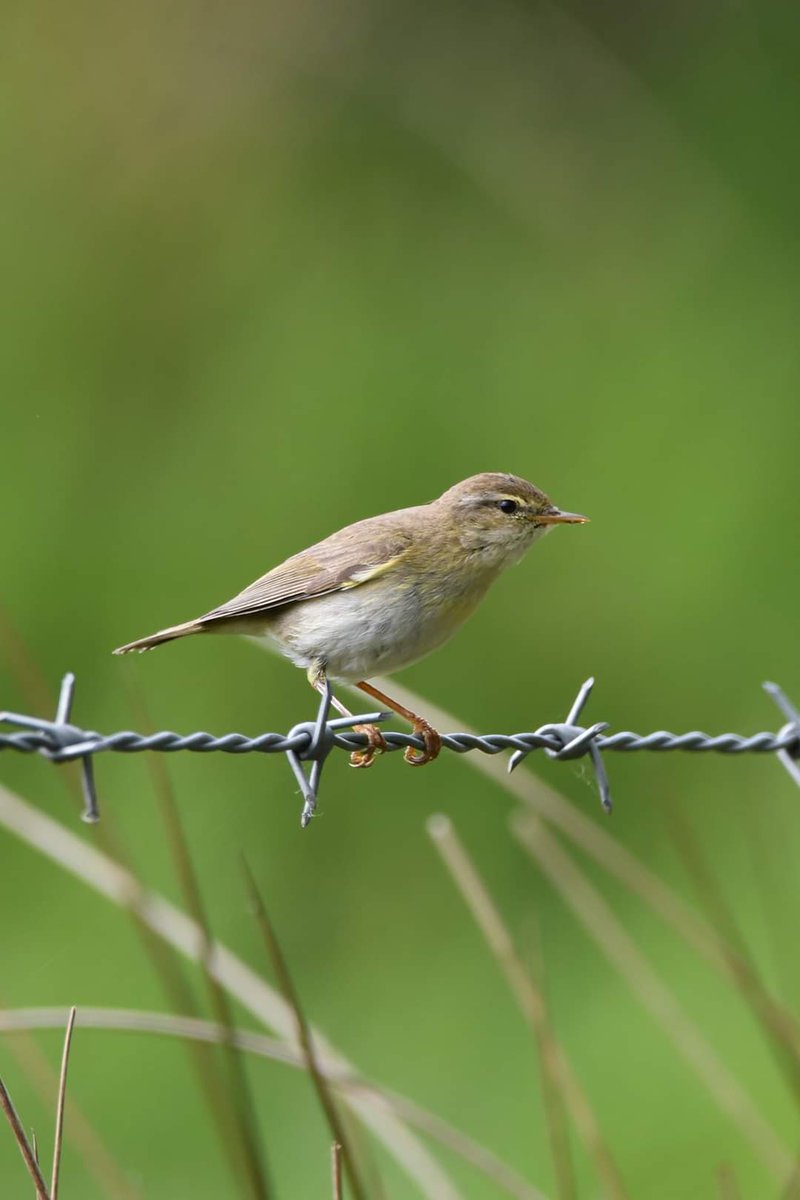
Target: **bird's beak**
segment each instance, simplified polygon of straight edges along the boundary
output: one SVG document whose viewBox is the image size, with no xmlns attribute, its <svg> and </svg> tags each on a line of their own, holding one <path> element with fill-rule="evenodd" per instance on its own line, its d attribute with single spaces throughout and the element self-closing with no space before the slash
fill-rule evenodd
<svg viewBox="0 0 800 1200">
<path fill-rule="evenodd" d="M 562 511 L 554 507 L 544 512 L 536 514 L 533 519 L 540 524 L 550 524 L 567 523 L 580 524 L 588 522 L 589 518 L 583 515 Z"/>
</svg>

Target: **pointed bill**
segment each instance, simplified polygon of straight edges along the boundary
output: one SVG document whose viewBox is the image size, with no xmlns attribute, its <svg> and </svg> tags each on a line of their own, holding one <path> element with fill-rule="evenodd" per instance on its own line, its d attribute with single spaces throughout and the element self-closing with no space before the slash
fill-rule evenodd
<svg viewBox="0 0 800 1200">
<path fill-rule="evenodd" d="M 554 508 L 543 513 L 536 514 L 534 519 L 539 523 L 549 524 L 566 523 L 582 524 L 588 522 L 589 518 L 583 515 L 562 511 L 556 508 Z"/>
</svg>

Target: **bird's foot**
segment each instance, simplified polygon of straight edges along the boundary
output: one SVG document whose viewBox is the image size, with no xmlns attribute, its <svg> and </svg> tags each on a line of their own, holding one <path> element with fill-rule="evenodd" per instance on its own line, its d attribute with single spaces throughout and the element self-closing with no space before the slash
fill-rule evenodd
<svg viewBox="0 0 800 1200">
<path fill-rule="evenodd" d="M 366 734 L 368 740 L 365 748 L 351 752 L 350 761 L 351 767 L 360 768 L 368 768 L 374 763 L 376 753 L 382 753 L 388 748 L 381 731 L 377 726 L 369 724 L 360 724 L 352 727 L 355 732 Z"/>
<path fill-rule="evenodd" d="M 404 759 L 409 765 L 418 766 L 424 765 L 437 758 L 441 750 L 442 743 L 441 734 L 422 718 L 416 718 L 413 722 L 414 733 L 422 736 L 425 747 L 421 750 L 411 746 L 407 747 L 404 753 Z"/>
</svg>

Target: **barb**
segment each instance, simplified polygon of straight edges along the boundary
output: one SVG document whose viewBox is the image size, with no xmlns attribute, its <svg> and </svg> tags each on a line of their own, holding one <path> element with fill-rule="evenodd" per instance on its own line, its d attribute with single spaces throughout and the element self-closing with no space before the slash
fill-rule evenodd
<svg viewBox="0 0 800 1200">
<path fill-rule="evenodd" d="M 576 758 L 588 753 L 591 757 L 603 809 L 609 815 L 613 809 L 608 780 L 596 739 L 609 727 L 608 723 L 599 722 L 586 729 L 578 725 L 577 720 L 594 686 L 594 680 L 591 676 L 581 687 L 572 705 L 564 723 L 542 727 L 539 732 L 548 731 L 558 740 L 560 748 L 556 750 L 545 747 L 545 751 L 550 757 L 563 760 Z M 518 749 L 512 756 L 508 766 L 509 774 L 514 770 L 530 751 Z"/>
<path fill-rule="evenodd" d="M 765 682 L 763 686 L 765 690 L 770 695 L 787 718 L 787 723 L 779 733 L 779 737 L 788 737 L 793 744 L 777 749 L 779 759 L 795 782 L 800 786 L 800 755 L 797 750 L 800 743 L 800 713 L 777 684 L 770 682 Z"/>
<path fill-rule="evenodd" d="M 331 703 L 330 684 L 325 687 L 315 720 L 294 725 L 286 734 L 267 732 L 254 737 L 234 732 L 218 736 L 202 731 L 183 735 L 166 729 L 146 736 L 130 730 L 107 734 L 80 728 L 69 721 L 74 693 L 75 675 L 67 674 L 63 680 L 57 713 L 54 721 L 11 712 L 0 712 L 0 723 L 19 727 L 20 732 L 0 734 L 0 749 L 39 754 L 56 763 L 81 761 L 85 802 L 84 821 L 100 819 L 93 774 L 93 756 L 102 752 L 138 753 L 144 751 L 172 752 L 283 753 L 286 757 L 303 798 L 301 825 L 307 827 L 316 809 L 322 767 L 334 748 L 349 752 L 366 747 L 367 735 L 354 732 L 352 726 L 387 721 L 392 713 L 372 712 L 328 720 Z M 800 787 L 800 714 L 777 684 L 763 684 L 788 721 L 777 733 L 761 732 L 750 735 L 727 733 L 713 735 L 697 730 L 677 734 L 661 729 L 645 735 L 624 731 L 607 734 L 608 722 L 598 722 L 585 728 L 578 720 L 595 684 L 591 677 L 582 685 L 564 722 L 548 723 L 526 733 L 476 735 L 456 732 L 442 735 L 442 747 L 460 755 L 474 751 L 492 755 L 511 750 L 510 772 L 533 751 L 542 750 L 552 758 L 563 761 L 589 755 L 593 766 L 603 809 L 610 813 L 612 806 L 609 784 L 602 756 L 605 752 L 668 751 L 774 754 Z M 424 748 L 421 736 L 387 729 L 383 734 L 388 751 Z"/>
<path fill-rule="evenodd" d="M 85 808 L 81 818 L 89 824 L 100 820 L 94 781 L 92 754 L 96 751 L 94 745 L 86 745 L 90 738 L 97 737 L 71 724 L 69 720 L 74 696 L 75 676 L 70 672 L 63 677 L 54 721 L 8 712 L 0 712 L 0 723 L 8 723 L 39 732 L 45 740 L 29 747 L 56 762 L 78 758 L 81 763 L 81 774 Z M 0 735 L 0 750 L 7 748 L 28 749 L 24 744 L 14 745 L 13 738 L 6 738 Z M 68 747 L 73 751 L 66 755 Z"/>
</svg>

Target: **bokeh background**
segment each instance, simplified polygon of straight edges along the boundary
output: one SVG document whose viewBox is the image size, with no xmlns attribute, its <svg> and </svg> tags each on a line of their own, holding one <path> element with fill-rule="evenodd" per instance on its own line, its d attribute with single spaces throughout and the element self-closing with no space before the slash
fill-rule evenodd
<svg viewBox="0 0 800 1200">
<path fill-rule="evenodd" d="M 598 677 L 587 715 L 620 728 L 756 732 L 783 723 L 760 683 L 775 678 L 800 701 L 798 530 L 800 176 L 795 142 L 800 106 L 798 14 L 782 3 L 636 5 L 380 2 L 215 5 L 185 2 L 166 5 L 10 5 L 3 42 L 2 167 L 2 610 L 48 683 L 77 672 L 76 721 L 104 730 L 139 726 L 137 690 L 157 728 L 282 731 L 316 711 L 302 673 L 241 639 L 192 639 L 136 661 L 111 658 L 111 647 L 218 603 L 283 557 L 355 518 L 428 499 L 476 470 L 512 470 L 593 521 L 550 538 L 500 583 L 460 636 L 402 680 L 478 730 L 511 732 L 561 718 L 586 675 Z M 450 815 L 524 951 L 536 921 L 555 1025 L 593 1102 L 631 1197 L 714 1196 L 719 1164 L 730 1164 L 743 1197 L 781 1196 L 784 1179 L 769 1169 L 508 833 L 512 797 L 454 757 L 413 773 L 396 756 L 354 773 L 342 754 L 327 764 L 320 817 L 301 835 L 295 785 L 280 758 L 178 755 L 167 762 L 215 934 L 259 970 L 270 972 L 242 883 L 238 854 L 245 847 L 311 1018 L 367 1075 L 413 1097 L 489 1146 L 550 1196 L 556 1195 L 533 1038 L 424 831 L 430 813 Z M 772 757 L 608 756 L 617 811 L 604 821 L 587 768 L 530 759 L 530 766 L 690 903 L 702 907 L 675 836 L 677 814 L 686 818 L 772 993 L 797 1006 L 798 789 Z M 0 834 L 3 1006 L 84 1004 L 165 1009 L 163 987 L 126 916 L 5 832 Z M 180 1044 L 79 1030 L 73 1048 L 70 1090 L 147 1200 L 239 1195 Z M 798 1106 L 741 996 L 628 891 L 580 855 L 580 863 L 791 1156 L 798 1142 Z M 281 1199 L 328 1195 L 328 1134 L 306 1079 L 260 1060 L 247 1066 L 275 1192 Z M 144 757 L 106 756 L 96 763 L 105 823 L 147 884 L 182 902 Z M 85 837 L 55 769 L 34 758 L 3 754 L 1 781 Z M 0 1065 L 27 1124 L 49 1143 L 52 1113 L 4 1039 Z M 61 1195 L 93 1200 L 101 1190 L 68 1141 Z M 436 1151 L 468 1200 L 503 1194 L 453 1156 Z M 0 1180 L 19 1195 L 27 1185 L 10 1133 L 0 1130 Z M 386 1197 L 418 1194 L 380 1146 L 375 1151 Z M 30 707 L 6 644 L 0 707 Z M 572 1141 L 580 1197 L 602 1194 L 580 1140 Z M 61 1036 L 38 1038 L 55 1064 Z"/>
</svg>

